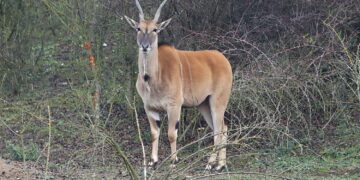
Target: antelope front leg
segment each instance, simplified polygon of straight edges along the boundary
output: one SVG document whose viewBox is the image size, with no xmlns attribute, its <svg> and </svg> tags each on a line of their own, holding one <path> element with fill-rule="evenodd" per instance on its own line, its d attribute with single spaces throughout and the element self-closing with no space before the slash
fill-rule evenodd
<svg viewBox="0 0 360 180">
<path fill-rule="evenodd" d="M 181 110 L 181 106 L 179 107 L 174 107 L 168 108 L 167 112 L 168 116 L 168 123 L 169 121 L 168 130 L 168 138 L 170 143 L 171 149 L 171 161 L 172 159 L 173 163 L 177 163 L 178 161 L 176 150 L 177 132 L 178 132 L 180 115 Z"/>
<path fill-rule="evenodd" d="M 149 110 L 145 108 L 145 110 L 149 120 L 151 130 L 152 144 L 151 162 L 149 164 L 151 167 L 155 169 L 158 162 L 158 148 L 160 132 L 160 125 L 161 123 L 159 115 L 157 112 Z"/>
</svg>

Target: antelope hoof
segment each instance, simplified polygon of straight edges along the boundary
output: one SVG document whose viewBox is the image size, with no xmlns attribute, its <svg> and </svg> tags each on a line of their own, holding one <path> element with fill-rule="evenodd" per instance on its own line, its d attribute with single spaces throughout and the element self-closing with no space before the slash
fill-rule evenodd
<svg viewBox="0 0 360 180">
<path fill-rule="evenodd" d="M 181 162 L 180 161 L 179 158 L 175 157 L 177 158 L 174 160 L 172 160 L 172 162 L 170 166 L 171 168 L 175 168 L 177 163 Z"/>
<path fill-rule="evenodd" d="M 222 172 L 224 169 L 225 171 L 226 165 L 219 165 L 214 169 L 218 172 Z"/>
<path fill-rule="evenodd" d="M 215 164 L 207 164 L 205 168 L 206 171 L 211 171 L 215 166 Z"/>
<path fill-rule="evenodd" d="M 148 164 L 151 169 L 156 169 L 158 162 L 156 161 L 157 162 L 150 161 L 152 162 L 148 162 L 150 163 Z"/>
<path fill-rule="evenodd" d="M 173 164 L 176 164 L 180 162 L 180 159 L 179 158 L 175 158 L 177 159 L 173 160 Z"/>
</svg>

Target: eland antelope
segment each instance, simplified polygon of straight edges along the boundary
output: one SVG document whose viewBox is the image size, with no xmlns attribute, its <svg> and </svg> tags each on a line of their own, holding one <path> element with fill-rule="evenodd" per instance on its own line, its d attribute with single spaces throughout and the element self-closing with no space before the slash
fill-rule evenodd
<svg viewBox="0 0 360 180">
<path fill-rule="evenodd" d="M 227 127 L 224 121 L 224 114 L 228 103 L 232 85 L 232 71 L 230 63 L 224 55 L 217 50 L 187 51 L 179 50 L 170 45 L 158 45 L 158 34 L 170 23 L 171 19 L 158 23 L 161 10 L 167 0 L 163 1 L 157 11 L 153 20 L 145 20 L 143 11 L 138 0 L 136 0 L 136 5 L 139 11 L 140 21 L 138 22 L 126 16 L 124 17 L 127 21 L 137 32 L 137 43 L 139 48 L 138 55 L 138 65 L 139 71 L 136 86 L 138 92 L 142 99 L 147 116 L 150 123 L 152 142 L 151 166 L 155 168 L 158 161 L 158 149 L 160 130 L 160 121 L 159 112 L 166 111 L 168 118 L 168 138 L 170 142 L 171 150 L 171 161 L 178 162 L 176 149 L 177 131 L 178 131 L 181 108 L 194 106 L 198 108 L 204 118 L 213 131 L 215 148 L 209 159 L 206 169 L 216 168 L 216 170 L 220 170 L 226 166 L 226 150 L 225 146 L 227 138 Z"/>
</svg>

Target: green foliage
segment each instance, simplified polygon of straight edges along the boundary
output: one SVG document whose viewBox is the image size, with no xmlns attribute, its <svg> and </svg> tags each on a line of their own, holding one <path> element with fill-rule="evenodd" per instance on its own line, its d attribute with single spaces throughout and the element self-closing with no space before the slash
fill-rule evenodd
<svg viewBox="0 0 360 180">
<path fill-rule="evenodd" d="M 32 142 L 28 143 L 30 144 L 26 146 L 24 146 L 13 144 L 9 141 L 7 141 L 6 144 L 7 149 L 10 151 L 10 158 L 14 160 L 21 161 L 25 160 L 26 161 L 34 161 L 38 160 L 39 156 L 40 156 L 40 152 L 37 146 L 37 145 Z"/>
<path fill-rule="evenodd" d="M 296 143 L 295 143 L 292 141 L 288 141 L 286 144 L 285 146 L 285 144 L 278 147 L 276 151 L 277 155 L 279 156 L 290 155 L 294 154 L 294 151 L 296 147 Z"/>
<path fill-rule="evenodd" d="M 334 147 L 327 149 L 325 149 L 322 153 L 322 157 L 329 159 L 347 159 L 348 161 L 355 160 L 360 160 L 360 145 L 356 145 L 351 147 L 344 146 L 338 147 Z"/>
</svg>

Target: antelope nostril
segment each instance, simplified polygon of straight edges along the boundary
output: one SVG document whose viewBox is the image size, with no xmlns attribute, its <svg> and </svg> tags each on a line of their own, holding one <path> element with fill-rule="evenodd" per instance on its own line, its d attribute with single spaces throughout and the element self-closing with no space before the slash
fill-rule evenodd
<svg viewBox="0 0 360 180">
<path fill-rule="evenodd" d="M 150 50 L 149 49 L 149 45 L 142 45 L 143 52 L 144 51 Z"/>
</svg>

